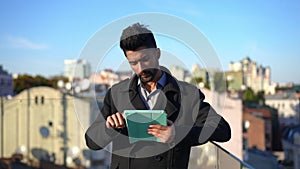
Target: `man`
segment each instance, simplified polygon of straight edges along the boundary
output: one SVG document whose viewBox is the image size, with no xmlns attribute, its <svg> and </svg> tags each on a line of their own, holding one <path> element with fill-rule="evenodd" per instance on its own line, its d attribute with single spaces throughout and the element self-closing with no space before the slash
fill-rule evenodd
<svg viewBox="0 0 300 169">
<path fill-rule="evenodd" d="M 209 141 L 215 141 L 224 142 L 229 140 L 231 136 L 230 125 L 219 115 L 218 115 L 210 105 L 204 101 L 205 96 L 199 89 L 187 83 L 176 80 L 167 69 L 159 65 L 160 50 L 157 46 L 153 33 L 143 25 L 136 23 L 124 29 L 121 36 L 120 45 L 131 67 L 135 74 L 132 78 L 124 80 L 110 88 L 106 94 L 101 112 L 97 118 L 87 131 L 85 136 L 87 145 L 90 149 L 99 150 L 103 148 L 112 142 L 112 155 L 111 168 L 126 169 L 136 169 L 134 168 L 153 169 L 178 168 L 183 169 L 188 167 L 189 158 L 191 146 L 201 145 Z M 158 138 L 159 142 L 151 141 L 140 141 L 133 143 L 129 143 L 128 132 L 125 122 L 123 110 L 164 110 L 167 114 L 167 126 L 156 124 L 151 124 L 147 130 L 148 134 Z"/>
</svg>

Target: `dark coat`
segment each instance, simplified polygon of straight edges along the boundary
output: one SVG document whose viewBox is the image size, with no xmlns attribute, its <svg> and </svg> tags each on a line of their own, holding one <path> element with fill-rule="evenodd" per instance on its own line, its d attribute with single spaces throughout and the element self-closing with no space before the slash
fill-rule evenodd
<svg viewBox="0 0 300 169">
<path fill-rule="evenodd" d="M 128 169 L 155 169 L 178 168 L 182 169 L 187 168 L 189 159 L 191 146 L 201 145 L 209 141 L 215 141 L 224 142 L 229 140 L 231 136 L 230 127 L 228 123 L 219 115 L 214 110 L 209 104 L 203 101 L 205 97 L 203 93 L 195 87 L 187 83 L 178 81 L 166 72 L 167 78 L 167 83 L 163 90 L 166 99 L 159 99 L 153 109 L 164 109 L 167 114 L 167 118 L 174 123 L 176 133 L 174 143 L 170 144 L 155 142 L 141 141 L 131 144 L 129 142 L 127 128 L 119 129 L 107 129 L 105 126 L 105 119 L 112 114 L 118 112 L 122 112 L 127 109 L 135 109 L 142 110 L 147 109 L 138 92 L 137 87 L 138 76 L 123 81 L 109 89 L 105 97 L 103 106 L 99 115 L 93 124 L 89 128 L 86 133 L 86 143 L 89 148 L 93 150 L 98 150 L 104 148 L 108 143 L 112 142 L 112 154 L 111 169 Z"/>
</svg>

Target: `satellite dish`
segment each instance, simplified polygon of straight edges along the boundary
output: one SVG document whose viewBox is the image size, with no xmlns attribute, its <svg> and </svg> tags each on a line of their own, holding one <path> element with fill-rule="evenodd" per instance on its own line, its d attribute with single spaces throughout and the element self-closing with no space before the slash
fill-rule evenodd
<svg viewBox="0 0 300 169">
<path fill-rule="evenodd" d="M 32 149 L 31 151 L 33 156 L 37 159 L 41 161 L 50 161 L 50 156 L 47 150 L 40 148 L 32 148 Z"/>
<path fill-rule="evenodd" d="M 50 134 L 50 132 L 48 128 L 44 126 L 40 127 L 40 134 L 43 136 L 41 137 L 47 138 Z"/>
</svg>

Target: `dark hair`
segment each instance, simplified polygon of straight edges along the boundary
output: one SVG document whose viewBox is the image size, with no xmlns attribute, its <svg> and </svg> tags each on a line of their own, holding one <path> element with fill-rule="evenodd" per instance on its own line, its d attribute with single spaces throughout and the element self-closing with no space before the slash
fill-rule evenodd
<svg viewBox="0 0 300 169">
<path fill-rule="evenodd" d="M 139 23 L 136 23 L 124 29 L 121 36 L 120 43 L 120 47 L 123 51 L 124 53 L 129 50 L 135 51 L 139 49 L 137 48 L 144 47 L 151 48 L 155 48 L 157 47 L 155 39 L 153 34 L 150 30 L 146 28 L 146 26 Z"/>
</svg>

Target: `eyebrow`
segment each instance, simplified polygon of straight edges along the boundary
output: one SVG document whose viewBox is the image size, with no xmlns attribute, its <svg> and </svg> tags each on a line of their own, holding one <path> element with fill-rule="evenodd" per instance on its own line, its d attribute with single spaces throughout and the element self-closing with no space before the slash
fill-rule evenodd
<svg viewBox="0 0 300 169">
<path fill-rule="evenodd" d="M 146 54 L 143 54 L 140 58 L 136 60 L 132 60 L 130 61 L 128 60 L 129 63 L 137 62 L 142 60 L 146 57 L 150 55 Z"/>
</svg>

